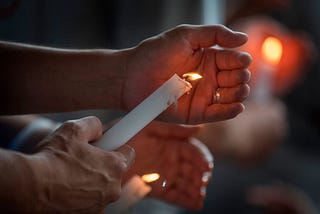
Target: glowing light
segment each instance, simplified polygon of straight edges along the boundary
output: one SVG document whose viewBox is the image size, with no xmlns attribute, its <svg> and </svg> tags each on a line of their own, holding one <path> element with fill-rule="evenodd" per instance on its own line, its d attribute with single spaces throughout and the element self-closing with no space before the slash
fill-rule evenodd
<svg viewBox="0 0 320 214">
<path fill-rule="evenodd" d="M 160 177 L 161 176 L 157 173 L 149 173 L 151 174 L 146 174 L 141 177 L 144 182 L 148 183 L 158 180 Z"/>
<path fill-rule="evenodd" d="M 182 76 L 184 79 L 192 81 L 195 80 L 202 78 L 203 77 L 199 74 L 194 72 L 191 72 L 183 74 L 183 76 Z"/>
<path fill-rule="evenodd" d="M 283 49 L 282 44 L 279 39 L 278 39 L 274 37 L 267 37 L 264 41 L 262 45 L 262 50 L 261 48 L 263 58 L 268 62 L 274 65 L 278 64 L 282 56 Z"/>
</svg>

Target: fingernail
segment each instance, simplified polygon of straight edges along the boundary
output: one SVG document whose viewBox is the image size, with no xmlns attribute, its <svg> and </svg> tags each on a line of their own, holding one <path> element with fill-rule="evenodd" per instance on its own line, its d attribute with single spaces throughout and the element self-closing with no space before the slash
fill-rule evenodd
<svg viewBox="0 0 320 214">
<path fill-rule="evenodd" d="M 234 33 L 242 36 L 248 37 L 248 35 L 246 33 L 238 31 L 234 31 Z"/>
<path fill-rule="evenodd" d="M 213 160 L 214 162 L 214 157 L 212 154 L 212 161 L 208 163 L 208 167 L 209 169 L 213 169 L 214 165 Z"/>
<path fill-rule="evenodd" d="M 206 196 L 206 187 L 204 186 L 203 185 L 200 189 L 200 195 L 204 197 Z"/>
<path fill-rule="evenodd" d="M 202 180 L 203 183 L 207 185 L 211 177 L 211 172 L 204 172 L 201 180 Z"/>
<path fill-rule="evenodd" d="M 242 108 L 242 112 L 246 109 L 245 105 L 242 103 L 241 102 Z"/>
<path fill-rule="evenodd" d="M 242 53 L 239 53 L 238 57 L 239 63 L 240 61 L 242 65 L 246 67 L 249 66 L 252 60 L 252 58 L 250 54 L 245 52 L 240 52 Z"/>
<path fill-rule="evenodd" d="M 134 162 L 135 156 L 135 152 L 134 148 L 126 144 L 124 146 L 120 147 L 117 151 L 121 153 L 123 156 L 126 162 L 128 168 L 130 168 L 130 167 Z"/>
</svg>

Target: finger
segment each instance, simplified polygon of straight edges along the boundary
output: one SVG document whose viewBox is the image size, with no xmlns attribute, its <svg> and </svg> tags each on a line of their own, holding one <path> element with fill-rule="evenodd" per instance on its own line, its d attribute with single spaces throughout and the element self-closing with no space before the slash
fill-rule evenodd
<svg viewBox="0 0 320 214">
<path fill-rule="evenodd" d="M 190 137 L 190 143 L 196 148 L 197 148 L 200 153 L 202 153 L 202 154 L 204 158 L 208 164 L 208 168 L 210 171 L 213 167 L 213 163 L 214 159 L 211 152 L 209 150 L 206 145 L 196 138 L 192 137 L 191 139 Z"/>
<path fill-rule="evenodd" d="M 239 114 L 245 109 L 244 105 L 241 103 L 233 103 L 229 104 L 215 104 L 208 107 L 205 113 L 203 122 L 209 122 L 216 121 L 214 122 L 230 119 L 235 117 Z"/>
<path fill-rule="evenodd" d="M 198 149 L 198 145 L 193 145 L 197 143 L 198 140 L 194 138 L 190 138 L 188 143 L 185 143 L 185 144 L 181 146 L 181 159 L 185 161 L 187 163 L 192 163 L 194 167 L 195 168 L 202 171 L 207 171 L 212 169 L 213 162 L 213 158 L 209 150 L 205 151 L 202 151 L 199 147 Z M 188 170 L 188 168 L 184 169 L 183 167 L 182 170 Z M 193 170 L 195 169 L 191 169 L 189 170 Z M 190 172 L 185 172 L 188 173 Z"/>
<path fill-rule="evenodd" d="M 56 133 L 63 132 L 68 136 L 73 137 L 74 137 L 80 142 L 89 142 L 94 141 L 100 138 L 102 134 L 102 124 L 100 120 L 97 117 L 93 116 L 88 116 L 90 117 L 86 117 L 76 120 L 71 120 L 64 123 L 57 129 Z"/>
<path fill-rule="evenodd" d="M 205 169 L 200 169 L 197 167 L 199 166 L 192 163 L 182 163 L 179 170 L 180 171 L 178 176 L 181 177 L 182 177 L 186 180 L 187 180 L 194 185 L 195 185 L 198 187 L 202 186 L 206 186 L 208 185 L 211 178 L 212 168 L 204 170 Z"/>
<path fill-rule="evenodd" d="M 250 91 L 250 87 L 246 84 L 242 84 L 232 88 L 219 88 L 219 94 L 220 92 L 219 100 L 219 104 L 228 104 L 237 102 L 241 102 L 245 100 L 249 95 Z"/>
<path fill-rule="evenodd" d="M 248 53 L 244 52 L 240 52 L 232 50 L 218 50 L 216 53 L 216 64 L 219 70 L 223 70 L 240 69 L 245 68 L 249 66 L 252 60 L 252 58 Z"/>
<path fill-rule="evenodd" d="M 182 139 L 187 138 L 191 136 L 193 136 L 204 126 L 200 125 L 184 125 L 167 123 L 155 121 L 149 125 L 145 128 L 150 130 L 150 133 L 155 134 L 153 135 L 164 137 L 168 137 Z"/>
<path fill-rule="evenodd" d="M 183 31 L 187 31 L 187 39 L 190 43 L 193 49 L 205 48 L 210 47 L 214 45 L 218 45 L 222 47 L 226 47 L 231 48 L 240 46 L 247 42 L 248 38 L 246 34 L 239 32 L 234 31 L 222 25 L 210 25 L 200 26 L 185 25 L 178 27 Z"/>
<path fill-rule="evenodd" d="M 122 158 L 123 157 L 126 164 L 127 169 L 129 169 L 132 164 L 134 163 L 135 155 L 135 150 L 130 146 L 126 144 L 124 145 L 118 149 L 116 151 L 121 154 Z"/>
<path fill-rule="evenodd" d="M 228 70 L 220 71 L 217 76 L 217 80 L 219 87 L 234 87 L 240 84 L 248 83 L 250 79 L 251 75 L 250 71 L 247 69 L 241 69 L 239 70 Z"/>
</svg>

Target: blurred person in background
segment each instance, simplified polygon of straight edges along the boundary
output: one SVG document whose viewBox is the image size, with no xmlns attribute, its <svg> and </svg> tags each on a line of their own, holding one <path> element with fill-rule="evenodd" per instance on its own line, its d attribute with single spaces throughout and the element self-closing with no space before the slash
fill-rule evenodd
<svg viewBox="0 0 320 214">
<path fill-rule="evenodd" d="M 214 124 L 208 127 L 206 132 L 202 133 L 202 138 L 216 157 L 214 182 L 209 186 L 203 211 L 197 213 L 319 213 L 319 182 L 320 175 L 318 169 L 320 164 L 319 153 L 320 138 L 318 114 L 320 107 L 319 92 L 316 88 L 320 80 L 318 53 L 320 38 L 318 20 L 320 5 L 318 1 L 254 1 L 250 0 L 238 1 L 229 0 L 226 5 L 226 15 L 227 25 L 248 33 L 250 39 L 247 45 L 240 48 L 252 54 L 253 62 L 249 68 L 252 73 L 250 84 L 252 91 L 251 95 L 255 94 L 255 85 L 261 60 L 261 48 L 263 40 L 269 36 L 277 37 L 283 45 L 283 55 L 273 74 L 272 99 L 264 103 L 257 103 L 252 95 L 247 101 L 245 113 L 236 118 L 229 121 L 222 122 L 222 127 L 218 124 Z M 225 130 L 235 125 L 231 133 Z M 250 106 L 256 106 L 257 111 L 253 110 Z M 221 139 L 221 131 L 223 136 L 230 137 Z M 247 134 L 240 135 L 240 131 Z M 263 110 L 258 114 L 259 108 Z M 248 124 L 254 124 L 251 128 Z"/>
</svg>

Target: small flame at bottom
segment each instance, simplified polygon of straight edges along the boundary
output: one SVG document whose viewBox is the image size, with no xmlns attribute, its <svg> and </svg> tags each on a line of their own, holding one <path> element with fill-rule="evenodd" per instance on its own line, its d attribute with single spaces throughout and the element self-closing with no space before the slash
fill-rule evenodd
<svg viewBox="0 0 320 214">
<path fill-rule="evenodd" d="M 148 183 L 158 180 L 160 177 L 161 176 L 157 173 L 151 173 L 149 174 L 145 174 L 141 176 L 143 177 L 141 177 L 144 182 Z"/>
</svg>

